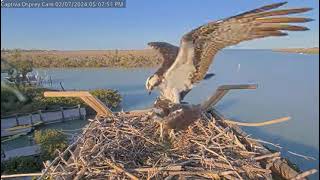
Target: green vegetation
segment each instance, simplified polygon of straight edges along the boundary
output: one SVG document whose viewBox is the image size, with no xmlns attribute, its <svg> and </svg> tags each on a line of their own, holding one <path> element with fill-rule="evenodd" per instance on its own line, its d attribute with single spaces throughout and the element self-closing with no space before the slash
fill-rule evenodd
<svg viewBox="0 0 320 180">
<path fill-rule="evenodd" d="M 1 174 L 12 174 L 27 173 L 31 173 L 40 172 L 42 168 L 42 163 L 40 159 L 36 157 L 31 156 L 28 156 L 24 157 L 16 157 L 5 161 L 1 161 Z"/>
<path fill-rule="evenodd" d="M 16 50 L 12 51 L 2 51 L 0 56 L 9 62 L 24 61 L 30 61 L 35 68 L 64 68 L 87 67 L 123 67 L 127 68 L 142 67 L 154 67 L 160 64 L 161 60 L 160 56 L 156 52 L 152 50 L 119 50 L 97 51 L 29 51 Z"/>
<path fill-rule="evenodd" d="M 40 153 L 40 158 L 38 157 L 30 156 L 10 158 L 9 160 L 3 161 L 1 163 L 1 174 L 10 174 L 29 173 L 40 172 L 43 167 L 42 166 L 42 162 L 49 160 L 52 161 L 56 156 L 56 150 L 63 151 L 68 146 L 67 137 L 59 131 L 54 129 L 46 129 L 48 130 L 40 131 L 35 131 L 35 136 L 34 138 L 36 143 L 40 145 L 41 152 Z"/>
<path fill-rule="evenodd" d="M 78 98 L 45 98 L 43 95 L 44 91 L 48 91 L 50 89 L 42 88 L 38 88 L 31 86 L 18 86 L 10 87 L 1 86 L 1 115 L 4 116 L 13 114 L 18 113 L 28 113 L 36 111 L 40 109 L 43 110 L 55 110 L 61 107 L 66 107 L 75 106 L 79 104 L 87 108 L 88 114 L 92 114 L 94 111 L 86 104 L 82 100 Z M 89 92 L 91 93 L 107 105 L 109 108 L 114 109 L 118 107 L 120 103 L 122 98 L 118 91 L 109 89 L 97 89 Z M 13 88 L 18 91 L 26 97 L 26 100 L 24 101 L 19 100 L 16 94 L 12 89 Z"/>
<path fill-rule="evenodd" d="M 68 145 L 67 137 L 59 131 L 55 129 L 46 129 L 48 130 L 38 131 L 36 129 L 34 136 L 35 142 L 40 145 L 41 149 L 40 157 L 42 161 L 51 160 L 53 160 L 56 156 L 57 151 L 55 150 L 63 151 Z"/>
<path fill-rule="evenodd" d="M 24 85 L 27 81 L 28 83 L 27 75 L 28 73 L 33 71 L 33 62 L 28 60 L 23 60 L 21 59 L 21 55 L 19 52 L 15 52 L 12 56 L 13 57 L 12 61 L 9 62 L 3 58 L 1 58 L 1 68 L 3 72 L 7 72 L 9 76 L 9 80 L 17 85 Z"/>
<path fill-rule="evenodd" d="M 10 68 L 11 68 L 10 64 L 8 64 L 2 57 L 1 60 L 1 73 L 6 72 L 7 74 Z"/>
<path fill-rule="evenodd" d="M 28 104 L 28 102 L 19 100 L 18 96 L 17 96 L 11 88 L 11 87 L 1 85 L 1 115 L 6 115 L 10 112 L 12 112 L 18 110 L 22 110 L 24 106 Z"/>
<path fill-rule="evenodd" d="M 24 60 L 26 61 L 16 60 L 14 61 L 11 62 L 11 63 L 15 68 L 15 69 L 17 72 L 15 75 L 12 70 L 10 71 L 9 72 L 9 76 L 14 76 L 13 78 L 17 79 L 20 78 L 20 74 L 21 75 L 21 79 L 18 80 L 22 81 L 20 80 L 24 81 L 28 79 L 26 77 L 27 73 L 32 72 L 33 68 L 33 64 L 32 61 Z"/>
<path fill-rule="evenodd" d="M 51 98 L 44 98 L 40 96 L 38 96 L 34 98 L 41 107 L 45 107 L 47 109 L 51 108 L 55 109 L 60 107 L 61 106 L 74 106 L 78 104 L 80 104 L 85 107 L 90 108 L 81 99 L 77 98 L 67 98 L 63 97 Z M 91 94 L 96 97 L 109 107 L 109 108 L 114 109 L 118 107 L 120 102 L 121 102 L 121 95 L 117 92 L 119 91 L 108 89 L 98 89 L 90 91 Z"/>
</svg>

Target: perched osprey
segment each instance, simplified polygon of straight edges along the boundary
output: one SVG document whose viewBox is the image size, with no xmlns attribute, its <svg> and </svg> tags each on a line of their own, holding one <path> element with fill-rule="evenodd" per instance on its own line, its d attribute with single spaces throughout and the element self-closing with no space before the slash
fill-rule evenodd
<svg viewBox="0 0 320 180">
<path fill-rule="evenodd" d="M 168 100 L 173 103 L 179 104 L 186 94 L 192 89 L 193 85 L 210 76 L 207 72 L 215 54 L 220 50 L 228 46 L 235 45 L 241 42 L 261 38 L 276 36 L 285 36 L 288 34 L 283 31 L 304 31 L 309 29 L 305 27 L 286 24 L 289 23 L 298 23 L 307 22 L 313 20 L 308 18 L 283 16 L 285 15 L 301 13 L 311 10 L 311 8 L 304 8 L 277 10 L 272 10 L 287 3 L 283 2 L 265 6 L 231 17 L 221 20 L 209 23 L 201 26 L 184 35 L 181 40 L 180 44 L 180 48 L 165 42 L 152 42 L 147 44 L 160 52 L 163 58 L 163 62 L 159 69 L 151 76 L 146 80 L 146 89 L 150 92 L 157 87 L 160 91 L 160 99 Z"/>
</svg>

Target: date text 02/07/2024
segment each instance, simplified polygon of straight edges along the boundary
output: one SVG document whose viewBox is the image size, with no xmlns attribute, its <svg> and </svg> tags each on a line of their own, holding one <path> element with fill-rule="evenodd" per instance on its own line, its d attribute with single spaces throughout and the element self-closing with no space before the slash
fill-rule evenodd
<svg viewBox="0 0 320 180">
<path fill-rule="evenodd" d="M 97 0 L 99 1 L 75 0 L 66 1 L 62 0 L 35 0 L 31 2 L 29 1 L 24 1 L 12 0 L 10 1 L 6 0 L 2 0 L 1 3 L 1 7 L 4 8 L 125 8 L 126 6 L 126 0 Z"/>
</svg>

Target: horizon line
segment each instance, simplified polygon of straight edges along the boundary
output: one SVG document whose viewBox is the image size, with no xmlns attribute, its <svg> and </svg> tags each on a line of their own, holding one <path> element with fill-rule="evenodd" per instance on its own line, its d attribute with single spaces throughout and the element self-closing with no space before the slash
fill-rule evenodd
<svg viewBox="0 0 320 180">
<path fill-rule="evenodd" d="M 153 48 L 148 48 L 134 49 L 122 49 L 118 48 L 110 49 L 38 49 L 34 48 L 30 49 L 16 48 L 2 48 L 1 51 L 12 51 L 16 50 L 25 51 L 101 51 L 118 50 L 122 51 L 139 50 L 149 50 Z M 292 47 L 274 48 L 225 48 L 221 50 L 265 50 L 282 49 L 302 49 L 315 48 L 319 48 L 318 46 L 315 46 L 311 47 Z"/>
</svg>

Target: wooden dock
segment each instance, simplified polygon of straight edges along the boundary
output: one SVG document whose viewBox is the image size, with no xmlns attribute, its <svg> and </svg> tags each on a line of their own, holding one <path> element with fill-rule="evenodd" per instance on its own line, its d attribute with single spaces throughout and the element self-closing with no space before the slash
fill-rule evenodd
<svg viewBox="0 0 320 180">
<path fill-rule="evenodd" d="M 20 115 L 18 114 L 1 118 L 1 137 L 10 136 L 23 133 L 27 133 L 31 132 L 32 128 L 38 125 L 43 124 L 49 124 L 53 123 L 73 120 L 80 119 L 85 119 L 86 115 L 86 109 L 79 106 L 75 107 L 69 108 L 61 108 L 57 110 L 51 111 L 43 111 L 39 110 L 39 111 L 28 114 L 22 114 Z"/>
<path fill-rule="evenodd" d="M 31 132 L 32 131 L 32 127 L 27 127 L 18 129 L 14 130 L 6 129 L 1 129 L 1 137 L 5 137 L 10 136 L 21 134 L 21 135 L 25 135 Z"/>
<path fill-rule="evenodd" d="M 4 151 L 5 157 L 4 156 L 3 160 L 7 160 L 11 158 L 23 156 L 31 156 L 40 154 L 40 147 L 39 145 L 35 145 L 33 146 L 29 146 L 15 149 L 7 151 Z"/>
</svg>

